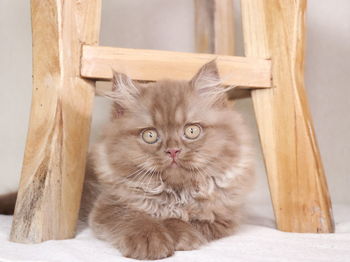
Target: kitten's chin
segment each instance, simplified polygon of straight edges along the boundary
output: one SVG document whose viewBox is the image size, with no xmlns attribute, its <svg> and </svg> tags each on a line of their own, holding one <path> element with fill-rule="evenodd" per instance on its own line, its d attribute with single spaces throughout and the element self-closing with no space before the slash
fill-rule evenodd
<svg viewBox="0 0 350 262">
<path fill-rule="evenodd" d="M 189 172 L 180 167 L 178 164 L 171 164 L 165 171 L 163 174 L 164 174 L 163 181 L 168 184 L 174 186 L 180 186 L 190 180 L 190 176 Z"/>
<path fill-rule="evenodd" d="M 179 168 L 179 166 L 176 162 L 172 162 L 169 166 L 169 168 Z"/>
</svg>

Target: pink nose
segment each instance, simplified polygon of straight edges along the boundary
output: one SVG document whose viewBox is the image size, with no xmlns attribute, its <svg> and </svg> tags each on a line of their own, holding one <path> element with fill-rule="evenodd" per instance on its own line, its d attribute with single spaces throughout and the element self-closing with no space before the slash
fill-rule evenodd
<svg viewBox="0 0 350 262">
<path fill-rule="evenodd" d="M 171 149 L 168 149 L 165 151 L 171 158 L 175 159 L 179 153 L 180 153 L 181 149 L 175 148 L 169 148 Z"/>
</svg>

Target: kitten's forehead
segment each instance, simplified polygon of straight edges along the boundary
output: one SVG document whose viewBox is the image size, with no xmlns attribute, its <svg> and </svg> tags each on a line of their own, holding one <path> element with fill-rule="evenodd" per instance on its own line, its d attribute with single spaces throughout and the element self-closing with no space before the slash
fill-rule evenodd
<svg viewBox="0 0 350 262">
<path fill-rule="evenodd" d="M 165 132 L 170 133 L 181 128 L 185 125 L 191 123 L 204 123 L 210 125 L 216 122 L 218 117 L 217 110 L 208 105 L 205 98 L 196 92 L 189 82 L 181 81 L 174 81 L 169 80 L 153 83 L 147 83 L 141 90 L 137 107 L 138 108 L 135 112 L 134 117 L 135 122 L 144 127 L 155 127 Z"/>
<path fill-rule="evenodd" d="M 142 104 L 144 104 L 146 108 L 154 126 L 165 127 L 174 127 L 183 125 L 187 118 L 187 113 L 189 106 L 190 100 L 194 98 L 193 90 L 192 90 L 190 85 L 186 82 L 174 81 L 163 81 L 152 84 L 152 86 L 148 86 L 141 95 L 142 99 Z"/>
</svg>

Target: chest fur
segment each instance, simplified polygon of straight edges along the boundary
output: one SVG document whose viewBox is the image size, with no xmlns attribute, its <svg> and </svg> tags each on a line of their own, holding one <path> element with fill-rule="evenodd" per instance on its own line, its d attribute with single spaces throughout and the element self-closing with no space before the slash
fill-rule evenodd
<svg viewBox="0 0 350 262">
<path fill-rule="evenodd" d="M 183 192 L 163 192 L 162 194 L 154 196 L 147 196 L 134 203 L 134 206 L 143 211 L 154 217 L 165 219 L 168 218 L 177 218 L 181 219 L 185 221 L 194 220 L 203 220 L 214 221 L 214 203 L 217 202 L 217 196 L 212 195 L 208 198 L 203 198 L 195 196 L 192 192 L 181 191 Z"/>
</svg>

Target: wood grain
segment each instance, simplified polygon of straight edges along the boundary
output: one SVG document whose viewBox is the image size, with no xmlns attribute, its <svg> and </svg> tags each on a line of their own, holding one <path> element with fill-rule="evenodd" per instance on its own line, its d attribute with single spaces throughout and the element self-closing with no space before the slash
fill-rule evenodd
<svg viewBox="0 0 350 262">
<path fill-rule="evenodd" d="M 269 60 L 252 58 L 213 55 L 209 54 L 197 54 L 177 52 L 153 50 L 131 49 L 124 48 L 102 47 L 91 46 L 85 45 L 83 48 L 81 74 L 83 77 L 97 79 L 112 79 L 112 69 L 126 74 L 135 80 L 151 81 L 155 81 L 166 78 L 177 80 L 190 80 L 200 67 L 207 62 L 216 58 L 221 76 L 225 85 L 236 85 L 247 88 L 251 87 L 258 88 L 266 88 L 271 86 L 271 64 Z"/>
<path fill-rule="evenodd" d="M 194 0 L 195 8 L 195 33 L 196 51 L 202 53 L 209 53 L 234 56 L 235 52 L 235 44 L 234 31 L 235 33 L 234 17 L 233 0 Z M 250 97 L 250 90 L 242 89 L 233 89 L 228 92 L 229 99 L 237 99 Z"/>
<path fill-rule="evenodd" d="M 267 1 L 241 0 L 245 49 L 247 57 L 272 58 L 273 89 L 252 90 L 252 96 L 267 170 L 270 189 L 277 225 L 280 230 L 294 232 L 333 232 L 334 228 L 331 205 L 324 172 L 316 140 L 304 85 L 305 16 L 306 0 L 271 0 Z"/>
<path fill-rule="evenodd" d="M 101 0 L 73 0 L 69 1 L 55 0 L 31 0 L 33 52 L 33 94 L 29 127 L 20 184 L 10 239 L 15 242 L 34 243 L 52 239 L 62 239 L 74 237 L 83 183 L 86 157 L 87 152 L 94 90 L 94 82 L 80 78 L 80 65 L 81 45 L 85 43 L 92 45 L 97 44 L 99 35 Z"/>
<path fill-rule="evenodd" d="M 233 0 L 194 0 L 195 8 L 195 39 L 197 52 L 204 53 L 212 53 L 224 55 L 234 55 L 235 46 L 234 43 L 234 27 L 233 4 Z"/>
</svg>

